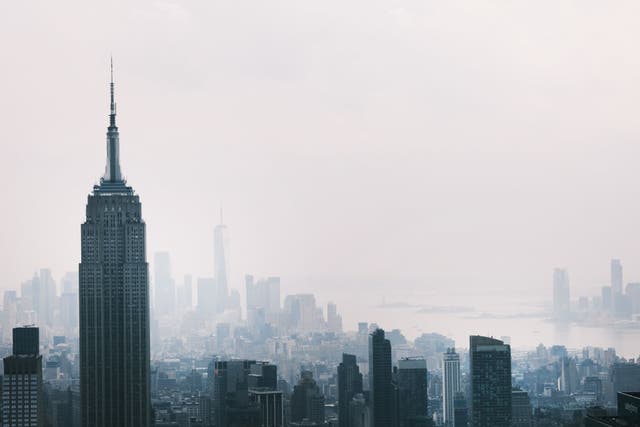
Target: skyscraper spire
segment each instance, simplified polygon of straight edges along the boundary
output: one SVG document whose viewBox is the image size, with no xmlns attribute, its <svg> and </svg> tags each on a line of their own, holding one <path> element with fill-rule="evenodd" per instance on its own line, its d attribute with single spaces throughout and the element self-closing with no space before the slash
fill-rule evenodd
<svg viewBox="0 0 640 427">
<path fill-rule="evenodd" d="M 116 107 L 115 103 L 114 90 L 113 63 L 113 56 L 110 59 L 110 101 L 110 126 L 115 126 Z"/>
<path fill-rule="evenodd" d="M 113 67 L 113 59 L 111 56 L 110 67 L 110 117 L 107 135 L 107 162 L 102 182 L 121 182 L 123 181 L 120 168 L 119 159 L 119 133 L 116 124 L 116 107 L 114 90 Z"/>
<path fill-rule="evenodd" d="M 140 198 L 122 177 L 119 164 L 119 135 L 115 120 L 116 109 L 112 60 L 110 60 L 110 95 L 109 123 L 106 136 L 107 160 L 104 174 L 87 199 L 86 220 L 81 227 L 81 262 L 79 266 L 79 283 L 80 383 L 80 426 L 85 427 L 150 427 L 152 423 L 150 392 L 150 353 L 149 286 L 146 250 L 146 226 L 142 216 Z"/>
</svg>

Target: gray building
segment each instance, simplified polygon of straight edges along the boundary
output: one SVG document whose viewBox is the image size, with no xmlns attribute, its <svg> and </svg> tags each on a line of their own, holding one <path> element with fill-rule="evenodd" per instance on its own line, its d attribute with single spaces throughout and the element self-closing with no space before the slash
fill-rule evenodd
<svg viewBox="0 0 640 427">
<path fill-rule="evenodd" d="M 428 398 L 427 375 L 427 367 L 425 359 L 420 358 L 404 358 L 398 361 L 398 368 L 396 376 L 396 384 L 398 395 L 397 403 L 398 427 L 418 427 L 427 426 L 429 421 L 428 416 Z"/>
<path fill-rule="evenodd" d="M 325 422 L 324 405 L 325 401 L 324 396 L 315 381 L 310 371 L 302 371 L 300 380 L 294 388 L 291 398 L 291 421 L 301 423 L 300 425 L 306 421 L 309 421 L 317 425 L 321 425 Z"/>
<path fill-rule="evenodd" d="M 456 392 L 457 393 L 461 391 L 461 389 L 460 356 L 456 353 L 454 348 L 450 348 L 443 355 L 443 419 L 445 426 L 451 427 L 455 425 L 455 414 L 454 404 Z"/>
<path fill-rule="evenodd" d="M 622 293 L 623 287 L 623 268 L 621 263 L 619 259 L 612 259 L 610 265 L 610 273 L 612 292 L 614 295 L 618 295 Z"/>
<path fill-rule="evenodd" d="M 613 403 L 620 392 L 631 392 L 640 391 L 640 364 L 634 363 L 623 363 L 619 362 L 611 365 L 609 371 L 609 379 L 612 384 L 611 395 L 608 396 L 608 400 Z"/>
<path fill-rule="evenodd" d="M 338 406 L 339 427 L 352 427 L 351 417 L 349 409 L 353 398 L 357 395 L 363 393 L 363 378 L 356 361 L 356 355 L 342 354 L 342 360 L 337 369 Z"/>
<path fill-rule="evenodd" d="M 251 275 L 245 275 L 246 296 L 247 318 L 250 327 L 253 329 L 259 328 L 263 323 L 277 324 L 278 322 L 281 309 L 280 296 L 280 278 L 275 276 L 257 280 Z"/>
<path fill-rule="evenodd" d="M 533 416 L 532 418 L 533 410 L 529 396 L 526 391 L 518 389 L 512 389 L 512 427 L 533 427 Z"/>
<path fill-rule="evenodd" d="M 259 407 L 259 413 L 260 427 L 284 427 L 284 422 L 283 397 L 281 391 L 272 390 L 267 388 L 249 388 L 249 398 Z"/>
<path fill-rule="evenodd" d="M 454 427 L 468 427 L 469 412 L 466 398 L 463 392 L 456 392 L 454 398 Z"/>
<path fill-rule="evenodd" d="M 511 361 L 510 346 L 499 340 L 492 338 L 480 336 L 471 336 L 469 351 L 470 360 L 471 400 L 471 427 L 511 427 Z"/>
<path fill-rule="evenodd" d="M 281 427 L 283 422 L 283 407 L 282 394 L 276 390 L 277 384 L 277 366 L 264 362 L 259 362 L 252 360 L 233 360 L 227 361 L 215 360 L 210 363 L 209 375 L 213 383 L 213 400 L 216 422 L 218 426 L 239 427 L 254 425 L 268 427 Z"/>
<path fill-rule="evenodd" d="M 392 382 L 392 361 L 390 340 L 386 339 L 384 330 L 380 329 L 376 329 L 373 333 L 369 335 L 369 393 L 370 405 L 371 427 L 388 427 L 392 425 L 394 404 Z"/>
<path fill-rule="evenodd" d="M 86 427 L 144 427 L 150 425 L 150 367 L 148 266 L 146 258 L 146 234 L 139 197 L 122 177 L 119 162 L 119 135 L 116 123 L 116 107 L 114 97 L 114 86 L 112 77 L 110 119 L 107 135 L 107 163 L 104 175 L 88 197 L 85 222 L 81 227 L 81 259 L 79 275 L 80 315 L 80 372 L 82 425 Z"/>
<path fill-rule="evenodd" d="M 39 353 L 39 330 L 35 327 L 21 327 L 13 329 L 13 354 L 3 359 L 4 367 L 4 375 L 2 381 L 2 427 L 40 427 L 44 425 L 42 366 L 42 357 Z"/>
</svg>

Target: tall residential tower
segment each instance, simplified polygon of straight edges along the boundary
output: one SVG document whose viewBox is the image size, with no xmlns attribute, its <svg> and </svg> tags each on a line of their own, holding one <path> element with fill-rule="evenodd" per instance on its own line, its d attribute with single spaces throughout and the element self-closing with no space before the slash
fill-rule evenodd
<svg viewBox="0 0 640 427">
<path fill-rule="evenodd" d="M 107 135 L 107 163 L 104 175 L 88 197 L 85 222 L 81 227 L 81 262 L 79 268 L 80 346 L 81 425 L 85 427 L 147 427 L 151 424 L 150 403 L 149 296 L 145 225 L 141 215 L 141 204 L 138 196 L 122 177 L 119 162 L 119 135 L 116 123 L 116 111 L 112 66 L 110 117 Z"/>
</svg>

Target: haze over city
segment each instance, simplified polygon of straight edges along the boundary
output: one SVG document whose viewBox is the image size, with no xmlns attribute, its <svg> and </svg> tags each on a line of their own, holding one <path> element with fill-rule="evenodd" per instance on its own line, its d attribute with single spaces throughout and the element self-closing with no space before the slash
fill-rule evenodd
<svg viewBox="0 0 640 427">
<path fill-rule="evenodd" d="M 639 57 L 635 55 L 640 5 L 633 2 L 470 1 L 232 1 L 51 2 L 40 1 L 0 4 L 0 39 L 4 41 L 0 76 L 3 167 L 0 254 L 4 267 L 0 281 L 0 425 L 11 427 L 554 427 L 640 426 L 640 187 L 635 176 L 640 149 L 637 113 Z"/>
<path fill-rule="evenodd" d="M 79 226 L 88 182 L 95 182 L 103 165 L 104 143 L 97 131 L 103 125 L 108 55 L 114 54 L 120 98 L 123 172 L 145 198 L 149 251 L 170 250 L 176 274 L 211 275 L 211 235 L 222 203 L 232 239 L 232 283 L 239 288 L 246 271 L 282 275 L 283 287 L 321 291 L 329 300 L 349 282 L 352 293 L 373 292 L 382 297 L 388 288 L 425 292 L 454 287 L 461 292 L 499 290 L 511 294 L 548 295 L 552 267 L 568 267 L 574 289 L 592 292 L 607 281 L 609 258 L 622 258 L 629 278 L 640 279 L 640 268 L 634 260 L 640 249 L 638 186 L 635 181 L 638 130 L 636 116 L 639 58 L 631 53 L 639 31 L 633 17 L 639 6 L 633 2 L 523 2 L 495 5 L 461 2 L 209 2 L 86 3 L 6 3 L 1 6 L 0 36 L 6 40 L 1 74 L 4 166 L 0 171 L 5 206 L 21 206 L 0 212 L 3 225 L 0 253 L 8 267 L 2 286 L 11 288 L 45 264 L 58 274 L 75 269 L 79 259 Z"/>
</svg>

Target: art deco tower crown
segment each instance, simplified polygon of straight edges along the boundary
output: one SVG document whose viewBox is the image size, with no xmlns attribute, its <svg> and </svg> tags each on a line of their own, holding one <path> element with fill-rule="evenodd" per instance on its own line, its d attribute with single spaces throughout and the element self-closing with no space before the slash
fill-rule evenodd
<svg viewBox="0 0 640 427">
<path fill-rule="evenodd" d="M 110 117 L 107 135 L 107 160 L 105 172 L 102 178 L 102 182 L 123 182 L 119 161 L 119 134 L 116 122 L 116 106 L 114 93 L 113 62 L 111 59 L 110 103 Z"/>
</svg>

